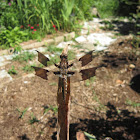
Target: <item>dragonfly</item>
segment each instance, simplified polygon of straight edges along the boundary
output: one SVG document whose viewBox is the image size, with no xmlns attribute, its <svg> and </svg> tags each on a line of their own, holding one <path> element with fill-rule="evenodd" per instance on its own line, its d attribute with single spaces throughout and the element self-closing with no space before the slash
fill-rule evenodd
<svg viewBox="0 0 140 140">
<path fill-rule="evenodd" d="M 58 64 L 54 63 L 55 67 L 59 69 L 58 71 L 53 71 L 53 74 L 58 76 L 59 78 L 59 86 L 62 87 L 63 99 L 64 101 L 68 91 L 67 93 L 68 85 L 69 85 L 68 82 L 70 82 L 70 77 L 77 73 L 74 71 L 68 70 L 75 64 L 73 63 L 69 64 L 68 59 L 68 47 L 66 47 L 62 52 L 62 54 L 60 56 L 60 63 Z M 102 66 L 96 66 L 98 67 L 94 67 L 80 70 L 79 72 L 81 76 L 81 81 L 83 81 L 89 79 L 91 77 L 95 76 L 95 73 L 97 68 L 101 67 Z M 36 75 L 46 80 L 48 80 L 48 78 L 50 70 L 38 67 L 33 66 L 33 67 L 35 71 L 35 75 Z M 80 58 L 79 60 L 81 63 L 81 67 L 83 67 L 85 66 L 93 60 L 93 56 L 92 54 L 94 50 L 92 50 Z M 48 62 L 51 60 L 43 54 L 41 52 L 37 51 L 38 55 L 38 61 L 46 67 L 48 66 Z"/>
</svg>

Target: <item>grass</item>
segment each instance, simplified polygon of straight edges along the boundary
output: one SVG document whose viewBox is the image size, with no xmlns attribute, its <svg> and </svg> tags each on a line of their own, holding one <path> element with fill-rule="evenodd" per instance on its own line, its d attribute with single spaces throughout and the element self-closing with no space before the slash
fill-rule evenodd
<svg viewBox="0 0 140 140">
<path fill-rule="evenodd" d="M 96 76 L 92 77 L 91 78 L 86 80 L 85 82 L 85 86 L 89 87 L 92 83 L 93 85 L 93 82 L 96 80 Z"/>
<path fill-rule="evenodd" d="M 31 119 L 29 121 L 30 124 L 33 124 L 40 121 L 33 115 L 33 112 L 31 115 Z"/>
<path fill-rule="evenodd" d="M 135 107 L 140 107 L 140 103 L 138 103 L 134 102 L 129 99 L 127 99 L 125 103 L 128 105 Z"/>
<path fill-rule="evenodd" d="M 53 58 L 51 55 L 50 60 L 49 62 L 48 60 L 48 66 L 50 65 L 54 65 L 52 64 L 60 62 L 60 60 L 59 56 L 55 55 Z"/>
<path fill-rule="evenodd" d="M 51 65 L 53 65 L 55 63 L 59 63 L 60 61 L 60 56 L 56 54 L 55 55 L 54 57 L 52 56 L 50 57 L 50 61 L 48 61 L 48 66 Z M 69 52 L 68 50 L 68 60 L 71 60 L 75 58 L 75 54 L 77 54 L 75 52 L 70 50 Z M 55 50 L 55 53 L 57 52 L 59 52 Z M 60 51 L 61 53 L 62 51 L 63 50 Z M 54 52 L 54 51 L 53 50 L 53 52 Z"/>
<path fill-rule="evenodd" d="M 13 65 L 12 68 L 8 70 L 8 74 L 17 75 L 18 73 L 15 69 L 15 67 Z"/>
<path fill-rule="evenodd" d="M 68 52 L 68 60 L 72 60 L 76 57 L 76 53 L 74 51 L 70 50 Z"/>
<path fill-rule="evenodd" d="M 109 21 L 108 20 L 104 20 L 102 23 L 106 26 L 102 27 L 99 28 L 107 31 L 110 30 L 113 30 L 115 26 Z"/>
<path fill-rule="evenodd" d="M 27 112 L 28 108 L 26 108 L 22 111 L 20 111 L 17 107 L 17 110 L 20 114 L 19 119 L 22 119 L 26 112 Z"/>
<path fill-rule="evenodd" d="M 114 16 L 119 6 L 119 1 L 117 0 L 112 0 L 114 1 L 110 0 L 105 0 L 107 1 L 103 0 L 97 0 L 93 2 L 95 7 L 98 9 L 99 14 L 101 18 L 108 18 L 110 16 Z"/>
<path fill-rule="evenodd" d="M 55 53 L 61 53 L 63 49 L 61 48 L 59 48 L 54 45 L 51 45 L 47 47 L 46 52 L 48 52 L 49 50 L 49 52 L 54 54 Z"/>
<path fill-rule="evenodd" d="M 78 44 L 79 45 L 74 45 L 71 47 L 81 49 L 83 46 Z"/>
<path fill-rule="evenodd" d="M 56 86 L 58 84 L 55 82 L 53 82 L 48 84 L 51 86 Z"/>
<path fill-rule="evenodd" d="M 93 100 L 97 102 L 97 103 L 100 105 L 95 107 L 95 108 L 97 111 L 106 110 L 106 109 L 105 105 L 102 104 L 99 100 L 99 99 L 94 90 L 93 91 Z"/>
<path fill-rule="evenodd" d="M 31 67 L 34 65 L 27 65 L 29 64 L 26 65 L 21 69 L 25 72 L 33 72 L 35 70 Z"/>
<path fill-rule="evenodd" d="M 58 111 L 58 107 L 56 106 L 49 105 L 51 106 L 47 107 L 49 106 L 45 107 L 44 108 L 44 114 L 45 114 L 50 110 L 51 110 L 56 114 Z"/>
<path fill-rule="evenodd" d="M 25 62 L 27 62 L 33 60 L 34 57 L 35 59 L 35 54 L 28 52 L 24 52 L 18 55 L 13 58 L 14 61 Z"/>
</svg>

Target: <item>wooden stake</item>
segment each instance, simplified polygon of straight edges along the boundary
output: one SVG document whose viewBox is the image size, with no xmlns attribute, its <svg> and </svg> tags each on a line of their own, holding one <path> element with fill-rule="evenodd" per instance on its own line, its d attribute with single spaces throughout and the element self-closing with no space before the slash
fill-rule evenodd
<svg viewBox="0 0 140 140">
<path fill-rule="evenodd" d="M 59 77 L 58 88 L 57 96 L 58 112 L 58 127 L 57 136 L 57 140 L 69 140 L 69 118 L 70 102 L 70 77 L 67 77 L 67 82 L 63 81 L 66 79 Z M 62 52 L 62 56 L 63 55 L 67 56 L 68 49 L 68 45 L 67 48 L 66 46 Z M 68 85 L 65 85 L 66 84 Z"/>
</svg>

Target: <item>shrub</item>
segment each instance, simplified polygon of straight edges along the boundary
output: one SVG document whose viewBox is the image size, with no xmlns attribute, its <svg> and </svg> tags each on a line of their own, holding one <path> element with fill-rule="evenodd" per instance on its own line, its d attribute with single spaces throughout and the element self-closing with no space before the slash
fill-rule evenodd
<svg viewBox="0 0 140 140">
<path fill-rule="evenodd" d="M 1 31 L 0 36 L 0 45 L 2 46 L 0 46 L 3 50 L 3 48 L 7 48 L 7 49 L 11 47 L 12 47 L 16 50 L 17 48 L 20 49 L 19 44 L 20 43 L 25 40 L 26 40 L 27 33 L 26 33 L 22 31 L 21 32 L 19 27 L 15 27 L 13 30 L 12 27 L 7 27 L 9 28 L 3 31 Z"/>
</svg>

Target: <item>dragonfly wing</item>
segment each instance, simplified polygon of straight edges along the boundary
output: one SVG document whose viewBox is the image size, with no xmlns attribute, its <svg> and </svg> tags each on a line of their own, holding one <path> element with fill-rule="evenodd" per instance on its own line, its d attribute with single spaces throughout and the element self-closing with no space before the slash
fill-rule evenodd
<svg viewBox="0 0 140 140">
<path fill-rule="evenodd" d="M 45 69 L 37 67 L 31 66 L 33 67 L 35 71 L 35 75 L 36 75 L 46 80 L 48 80 L 48 74 L 47 74 L 49 71 Z"/>
<path fill-rule="evenodd" d="M 93 57 L 92 56 L 92 52 L 95 50 L 91 51 L 79 59 L 79 61 L 83 62 L 82 63 L 82 67 L 86 65 L 90 62 L 91 62 Z"/>
<path fill-rule="evenodd" d="M 48 58 L 44 55 L 38 51 L 37 50 L 38 54 L 38 61 L 41 63 L 45 66 L 47 66 L 47 62 L 49 61 L 49 58 Z"/>
<path fill-rule="evenodd" d="M 96 69 L 99 67 L 92 67 L 94 68 L 85 69 L 80 71 L 80 72 L 82 75 L 82 80 L 85 80 L 90 78 L 91 77 L 95 76 Z"/>
</svg>

